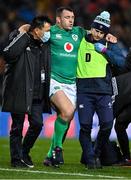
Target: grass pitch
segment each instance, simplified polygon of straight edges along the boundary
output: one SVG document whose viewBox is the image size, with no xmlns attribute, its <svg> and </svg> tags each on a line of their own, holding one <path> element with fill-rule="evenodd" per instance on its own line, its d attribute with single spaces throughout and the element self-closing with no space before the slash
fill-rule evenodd
<svg viewBox="0 0 131 180">
<path fill-rule="evenodd" d="M 50 139 L 40 138 L 38 139 L 31 152 L 31 156 L 34 163 L 35 167 L 31 169 L 24 168 L 24 169 L 15 168 L 11 168 L 10 165 L 9 144 L 9 139 L 7 138 L 0 138 L 0 179 L 131 179 L 131 167 L 119 167 L 113 166 L 103 167 L 103 169 L 97 170 L 89 170 L 84 167 L 80 162 L 81 149 L 79 143 L 77 139 L 67 139 L 64 144 L 64 156 L 65 164 L 60 167 L 61 168 L 47 167 L 43 166 L 43 160 L 45 157 L 49 147 L 50 143 Z"/>
</svg>

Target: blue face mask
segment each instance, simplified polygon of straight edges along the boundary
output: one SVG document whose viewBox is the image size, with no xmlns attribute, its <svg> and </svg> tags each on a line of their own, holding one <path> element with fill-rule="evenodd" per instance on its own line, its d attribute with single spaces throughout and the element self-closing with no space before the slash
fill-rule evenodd
<svg viewBox="0 0 131 180">
<path fill-rule="evenodd" d="M 41 38 L 42 42 L 44 42 L 44 43 L 48 41 L 50 38 L 50 31 L 46 32 L 45 32 Z"/>
</svg>

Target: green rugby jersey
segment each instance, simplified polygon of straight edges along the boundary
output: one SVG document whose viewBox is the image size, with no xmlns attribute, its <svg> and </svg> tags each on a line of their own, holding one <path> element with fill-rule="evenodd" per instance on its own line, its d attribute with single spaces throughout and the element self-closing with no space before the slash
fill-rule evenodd
<svg viewBox="0 0 131 180">
<path fill-rule="evenodd" d="M 77 62 L 78 56 L 77 58 L 78 53 L 78 49 L 81 41 L 86 32 L 83 28 L 79 27 L 73 27 L 73 29 L 68 31 L 61 29 L 56 25 L 55 25 L 51 27 L 51 39 L 50 37 L 51 45 L 51 77 L 59 82 L 68 84 L 72 84 L 75 83 L 76 77 Z"/>
</svg>

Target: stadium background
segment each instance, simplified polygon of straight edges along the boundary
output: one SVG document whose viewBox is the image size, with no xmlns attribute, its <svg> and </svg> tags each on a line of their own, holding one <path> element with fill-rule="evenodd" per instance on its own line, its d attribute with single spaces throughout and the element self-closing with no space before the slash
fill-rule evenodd
<svg viewBox="0 0 131 180">
<path fill-rule="evenodd" d="M 60 6 L 70 6 L 74 10 L 76 17 L 75 21 L 75 25 L 81 26 L 87 29 L 90 29 L 90 25 L 95 16 L 100 12 L 104 10 L 108 10 L 111 14 L 111 20 L 112 24 L 111 31 L 118 39 L 119 46 L 123 49 L 123 54 L 126 55 L 128 51 L 131 44 L 131 23 L 130 19 L 131 15 L 131 0 L 29 0 L 31 1 L 25 0 L 7 0 L 9 1 L 0 0 L 0 50 L 2 49 L 3 45 L 9 33 L 13 30 L 21 25 L 26 23 L 30 23 L 33 17 L 37 15 L 47 14 L 52 20 L 55 24 L 55 10 Z M 46 114 L 43 117 L 44 126 L 40 136 L 43 137 L 51 137 L 53 129 L 53 124 L 55 119 L 55 115 L 54 113 L 50 116 Z M 8 136 L 11 122 L 10 115 L 9 113 L 4 113 L 0 112 L 0 136 Z M 73 138 L 78 136 L 79 129 L 78 116 L 76 112 L 69 131 L 68 133 L 68 137 Z M 0 105 L 1 103 L 2 76 L 3 78 L 2 68 L 4 68 L 2 61 L 2 57 L 0 57 Z M 94 122 L 93 127 L 92 136 L 94 139 L 98 130 L 98 124 L 97 117 L 95 114 L 94 118 Z M 115 140 L 116 136 L 113 128 L 112 133 L 110 138 Z M 25 133 L 28 125 L 27 118 L 26 116 L 25 127 L 23 133 Z M 127 131 L 131 131 L 131 125 Z M 131 138 L 131 134 L 129 137 Z"/>
</svg>

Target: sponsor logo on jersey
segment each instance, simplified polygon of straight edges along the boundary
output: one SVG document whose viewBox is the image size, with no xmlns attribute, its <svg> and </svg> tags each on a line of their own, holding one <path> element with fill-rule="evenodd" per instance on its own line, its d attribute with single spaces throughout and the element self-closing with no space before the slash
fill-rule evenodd
<svg viewBox="0 0 131 180">
<path fill-rule="evenodd" d="M 73 45 L 70 43 L 68 42 L 64 44 L 64 50 L 67 52 L 71 52 L 73 49 Z"/>
<path fill-rule="evenodd" d="M 74 41 L 77 41 L 78 39 L 78 35 L 74 34 L 73 33 L 72 37 Z"/>
<path fill-rule="evenodd" d="M 56 38 L 58 39 L 62 39 L 62 35 L 60 34 L 56 34 Z"/>
<path fill-rule="evenodd" d="M 60 53 L 60 56 L 73 58 L 76 58 L 76 54 L 63 53 Z"/>
</svg>

